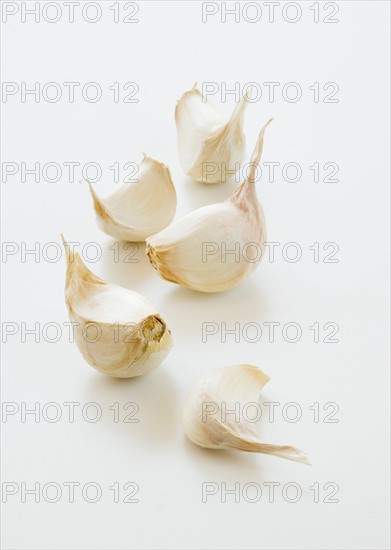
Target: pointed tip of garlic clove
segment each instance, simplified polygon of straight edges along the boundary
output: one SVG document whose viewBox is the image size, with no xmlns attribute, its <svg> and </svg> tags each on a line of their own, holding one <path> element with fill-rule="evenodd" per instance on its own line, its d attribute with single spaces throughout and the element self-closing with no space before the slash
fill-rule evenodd
<svg viewBox="0 0 391 550">
<path fill-rule="evenodd" d="M 245 97 L 247 101 L 253 99 L 253 91 L 257 90 L 255 86 L 249 86 L 249 88 L 248 86 L 244 95 L 244 99 Z"/>
<path fill-rule="evenodd" d="M 273 118 L 270 118 L 262 127 L 260 132 L 253 152 L 250 159 L 250 164 L 258 165 L 260 161 L 262 155 L 264 142 L 264 137 L 266 129 L 271 123 L 273 120 Z"/>
<path fill-rule="evenodd" d="M 67 264 L 67 266 L 69 266 L 70 260 L 70 252 L 68 242 L 67 242 L 63 233 L 61 233 L 61 237 L 65 253 L 65 257 Z"/>
<path fill-rule="evenodd" d="M 109 223 L 113 221 L 103 202 L 98 196 L 92 186 L 92 185 L 89 180 L 86 180 L 93 200 L 93 204 L 95 212 L 98 218 L 103 220 L 105 222 L 109 222 Z"/>
<path fill-rule="evenodd" d="M 264 137 L 266 129 L 273 120 L 271 117 L 262 127 L 258 136 L 257 141 L 250 159 L 250 169 L 248 174 L 239 187 L 228 200 L 235 204 L 246 211 L 248 203 L 252 204 L 257 201 L 257 197 L 255 187 L 255 176 L 262 156 L 264 143 Z"/>
<path fill-rule="evenodd" d="M 298 462 L 307 465 L 311 465 L 306 454 L 301 450 L 295 447 L 288 445 L 283 445 L 267 444 L 244 438 L 238 438 L 232 445 L 228 445 L 227 448 L 231 448 L 249 452 L 253 452 L 263 454 L 267 454 L 295 462 Z"/>
<path fill-rule="evenodd" d="M 167 187 L 172 194 L 172 202 L 176 209 L 177 200 L 175 187 L 172 178 L 171 172 L 169 168 L 165 163 L 158 161 L 147 155 L 143 152 L 144 156 L 142 163 L 149 163 L 151 167 L 161 174 L 161 180 L 165 182 Z"/>
<path fill-rule="evenodd" d="M 62 234 L 62 236 L 67 266 L 66 273 L 66 282 L 65 286 L 66 294 L 70 288 L 80 288 L 84 285 L 93 284 L 101 284 L 105 282 L 91 271 L 88 268 L 81 258 L 78 252 L 75 252 L 69 245 Z"/>
<path fill-rule="evenodd" d="M 177 104 L 181 102 L 187 95 L 195 94 L 197 95 L 201 95 L 201 93 L 199 89 L 197 87 L 197 82 L 195 82 L 193 86 L 184 92 L 182 93 L 181 97 L 177 100 Z"/>
<path fill-rule="evenodd" d="M 71 250 L 69 246 L 69 244 L 65 237 L 63 233 L 61 233 L 61 237 L 65 254 L 65 258 L 67 263 L 67 267 L 74 261 L 75 253 L 73 249 Z"/>
<path fill-rule="evenodd" d="M 145 163 L 146 164 L 150 164 L 156 167 L 164 167 L 165 169 L 169 168 L 164 163 L 155 159 L 146 153 L 142 151 L 142 155 L 143 157 L 141 161 L 141 165 Z"/>
</svg>

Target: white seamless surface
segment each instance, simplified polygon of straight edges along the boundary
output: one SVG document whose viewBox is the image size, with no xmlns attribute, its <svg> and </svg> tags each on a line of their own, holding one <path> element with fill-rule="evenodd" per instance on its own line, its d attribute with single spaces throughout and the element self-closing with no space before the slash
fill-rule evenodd
<svg viewBox="0 0 391 550">
<path fill-rule="evenodd" d="M 303 19 L 292 25 L 277 14 L 275 22 L 222 21 L 218 14 L 201 23 L 201 2 L 140 2 L 137 24 L 114 24 L 109 2 L 101 2 L 103 17 L 94 25 L 77 18 L 74 23 L 23 22 L 18 14 L 2 25 L 3 81 L 22 83 L 99 82 L 104 92 L 101 101 L 88 104 L 77 92 L 75 102 L 22 101 L 19 92 L 3 103 L 3 161 L 28 164 L 56 162 L 64 167 L 58 183 L 22 181 L 20 172 L 2 183 L 2 240 L 28 246 L 60 241 L 61 232 L 70 241 L 100 243 L 104 249 L 100 260 L 88 266 L 101 277 L 144 294 L 159 310 L 173 331 L 175 346 L 161 367 L 144 378 L 126 381 L 107 379 L 87 365 L 75 345 L 68 343 L 63 323 L 69 321 L 64 301 L 65 259 L 52 263 L 17 253 L 3 261 L 2 322 L 60 324 L 64 332 L 57 343 L 14 335 L 3 345 L 2 400 L 32 407 L 36 403 L 59 403 L 63 416 L 56 424 L 15 413 L 2 421 L 2 481 L 16 483 L 19 491 L 2 504 L 2 546 L 7 549 L 87 549 L 170 548 L 237 549 L 388 549 L 388 318 L 389 80 L 389 2 L 339 2 L 339 24 L 314 23 L 309 2 L 302 2 Z M 265 260 L 253 275 L 232 291 L 207 296 L 162 281 L 146 261 L 142 247 L 136 256 L 138 263 L 114 262 L 113 241 L 96 227 L 88 186 L 79 184 L 80 168 L 74 183 L 68 181 L 63 162 L 99 162 L 104 174 L 94 188 L 103 195 L 114 188 L 112 164 L 139 161 L 143 152 L 169 165 L 178 194 L 178 217 L 198 207 L 227 198 L 236 184 L 205 186 L 183 176 L 178 161 L 174 113 L 176 100 L 196 82 L 261 83 L 264 96 L 246 110 L 245 127 L 249 155 L 261 126 L 270 116 L 275 118 L 266 135 L 263 162 L 298 162 L 304 169 L 300 182 L 288 183 L 277 170 L 275 183 L 259 180 L 257 190 L 266 215 L 269 242 L 299 242 L 304 254 L 299 262 L 289 263 L 277 252 L 275 262 Z M 186 440 L 181 425 L 181 409 L 192 384 L 211 369 L 240 362 L 257 365 L 272 377 L 263 399 L 281 403 L 298 402 L 304 413 L 297 423 L 261 421 L 264 441 L 298 446 L 308 452 L 312 467 L 261 455 L 201 450 Z M 258 323 L 264 329 L 258 343 L 228 335 L 225 344 L 218 335 L 201 341 L 204 322 L 234 324 Z M 202 503 L 203 482 L 242 488 L 251 482 L 264 490 L 257 503 L 230 495 L 221 503 L 221 492 Z M 21 498 L 21 484 L 60 483 L 63 496 L 57 503 Z M 265 82 L 299 82 L 304 96 L 296 103 L 285 102 L 278 92 L 274 102 L 268 101 Z M 114 103 L 111 87 L 115 83 L 138 82 L 139 103 Z M 314 183 L 309 165 L 336 162 L 339 166 L 338 183 Z M 313 83 L 338 82 L 338 103 L 313 102 Z M 338 343 L 313 343 L 313 323 L 338 323 Z M 338 263 L 314 263 L 311 244 L 338 243 Z M 319 405 L 338 403 L 337 423 L 314 422 L 310 405 Z M 138 503 L 114 502 L 113 483 L 121 484 L 120 500 L 132 490 L 122 488 L 127 481 L 139 484 Z M 299 324 L 304 333 L 296 344 L 283 340 L 280 328 L 291 321 Z M 97 482 L 103 490 L 99 502 L 89 504 L 80 492 L 87 482 Z M 99 403 L 103 416 L 96 424 L 83 419 L 80 410 L 89 402 Z M 289 482 L 299 484 L 303 494 L 296 504 L 283 498 L 282 487 Z M 127 401 L 139 403 L 138 423 L 123 422 Z M 324 503 L 328 483 L 338 484 L 338 503 Z M 77 482 L 75 502 L 69 503 L 63 482 Z M 274 343 L 268 342 L 267 322 L 280 322 Z M 66 421 L 66 402 L 77 402 L 74 423 Z M 274 504 L 268 501 L 269 482 L 279 483 Z M 227 115 L 236 106 L 232 94 L 221 107 Z M 112 405 L 118 402 L 121 420 L 114 423 Z M 320 503 L 314 503 L 314 483 L 320 486 Z"/>
</svg>

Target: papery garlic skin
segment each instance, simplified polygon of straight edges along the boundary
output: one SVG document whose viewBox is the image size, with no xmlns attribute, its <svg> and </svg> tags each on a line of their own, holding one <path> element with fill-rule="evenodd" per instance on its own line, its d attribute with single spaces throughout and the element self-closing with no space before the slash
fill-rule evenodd
<svg viewBox="0 0 391 550">
<path fill-rule="evenodd" d="M 176 193 L 168 167 L 161 163 L 145 155 L 136 176 L 137 181 L 122 184 L 108 197 L 100 199 L 90 184 L 90 189 L 99 227 L 110 236 L 121 240 L 135 242 L 145 241 L 148 236 L 161 230 L 170 224 L 175 214 L 177 202 Z"/>
<path fill-rule="evenodd" d="M 71 321 L 76 323 L 74 327 L 75 341 L 85 360 L 93 367 L 103 373 L 114 377 L 129 378 L 145 374 L 160 364 L 167 355 L 172 345 L 171 333 L 164 321 L 153 306 L 142 296 L 135 292 L 107 282 L 99 278 L 87 268 L 78 254 L 71 254 L 64 240 L 67 254 L 67 268 L 65 294 L 65 299 Z"/>
<path fill-rule="evenodd" d="M 258 368 L 247 364 L 218 368 L 202 378 L 193 388 L 184 406 L 183 422 L 186 435 L 191 441 L 200 447 L 214 449 L 230 449 L 274 455 L 285 459 L 309 464 L 306 455 L 300 450 L 292 446 L 268 444 L 261 442 L 255 423 L 247 420 L 244 413 L 248 404 L 258 404 L 261 391 L 270 378 Z M 223 415 L 222 410 L 233 411 L 239 410 L 239 419 L 231 412 Z"/>
<path fill-rule="evenodd" d="M 194 86 L 192 90 L 185 92 L 176 105 L 175 116 L 177 131 L 179 156 L 182 168 L 185 173 L 194 179 L 206 183 L 220 183 L 226 181 L 226 171 L 236 170 L 237 165 L 243 161 L 245 153 L 245 137 L 243 131 L 244 114 L 248 101 L 248 95 L 244 96 L 238 104 L 228 122 L 221 112 L 210 102 L 205 100 L 200 92 Z"/>
<path fill-rule="evenodd" d="M 249 174 L 232 197 L 226 201 L 200 208 L 172 224 L 157 234 L 150 236 L 147 240 L 146 252 L 152 265 L 162 278 L 194 290 L 205 292 L 217 292 L 227 290 L 237 285 L 257 267 L 262 259 L 266 234 L 266 226 L 263 210 L 257 198 L 254 182 L 257 168 L 261 157 L 265 130 L 270 121 L 261 130 L 256 147 L 251 158 Z"/>
</svg>

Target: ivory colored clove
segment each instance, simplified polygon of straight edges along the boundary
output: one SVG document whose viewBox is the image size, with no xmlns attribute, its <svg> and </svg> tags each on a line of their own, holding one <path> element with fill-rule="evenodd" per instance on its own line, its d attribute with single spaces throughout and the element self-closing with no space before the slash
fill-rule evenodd
<svg viewBox="0 0 391 550">
<path fill-rule="evenodd" d="M 230 449 L 274 455 L 289 460 L 309 464 L 304 452 L 292 446 L 262 443 L 254 422 L 249 422 L 244 413 L 247 404 L 258 403 L 261 391 L 265 384 L 269 381 L 269 377 L 256 367 L 248 364 L 243 364 L 216 369 L 202 378 L 191 391 L 184 408 L 183 421 L 186 435 L 192 442 L 201 447 L 213 449 Z M 239 410 L 240 417 L 230 414 L 223 415 L 223 403 L 226 411 Z"/>
<path fill-rule="evenodd" d="M 85 360 L 93 367 L 103 373 L 114 377 L 127 378 L 139 376 L 148 372 L 159 365 L 167 355 L 172 345 L 171 333 L 165 322 L 155 309 L 142 295 L 117 285 L 106 282 L 95 275 L 87 268 L 78 254 L 70 251 L 69 246 L 63 238 L 67 261 L 65 299 L 71 321 L 76 323 L 74 327 L 75 341 Z"/>
<path fill-rule="evenodd" d="M 205 292 L 215 292 L 227 290 L 237 285 L 258 266 L 263 256 L 262 249 L 267 236 L 263 210 L 258 200 L 254 182 L 263 147 L 265 129 L 271 121 L 270 119 L 261 130 L 256 146 L 252 155 L 248 175 L 234 194 L 227 201 L 206 206 L 196 210 L 172 224 L 160 232 L 147 238 L 146 252 L 152 265 L 162 278 L 194 290 Z"/>
<path fill-rule="evenodd" d="M 194 86 L 190 91 L 185 92 L 177 104 L 175 113 L 178 141 L 179 156 L 182 168 L 185 173 L 194 179 L 206 183 L 219 183 L 225 181 L 227 171 L 237 170 L 238 164 L 242 163 L 245 153 L 245 137 L 243 131 L 243 122 L 245 110 L 248 102 L 248 95 L 244 96 L 238 104 L 228 122 L 223 114 L 210 101 L 206 101 L 198 89 Z"/>
<path fill-rule="evenodd" d="M 144 158 L 140 165 L 140 170 L 135 176 L 137 181 L 125 183 L 116 189 L 111 195 L 104 199 L 100 199 L 89 182 L 89 184 L 98 225 L 104 232 L 113 237 L 121 240 L 134 242 L 145 241 L 146 237 L 161 230 L 170 224 L 175 214 L 177 201 L 175 190 L 168 167 L 144 154 Z"/>
</svg>

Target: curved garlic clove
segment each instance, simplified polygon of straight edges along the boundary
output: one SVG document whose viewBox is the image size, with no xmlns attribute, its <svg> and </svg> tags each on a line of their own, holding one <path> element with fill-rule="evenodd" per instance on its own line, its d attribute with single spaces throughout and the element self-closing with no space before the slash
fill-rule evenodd
<svg viewBox="0 0 391 550">
<path fill-rule="evenodd" d="M 138 376 L 146 373 L 159 365 L 167 355 L 172 345 L 171 333 L 164 321 L 153 306 L 142 296 L 135 292 L 107 282 L 99 278 L 87 268 L 78 254 L 71 253 L 67 244 L 63 238 L 67 261 L 65 298 L 70 320 L 75 323 L 74 327 L 75 341 L 85 360 L 100 372 L 116 377 L 127 378 Z"/>
<path fill-rule="evenodd" d="M 89 182 L 91 193 L 99 227 L 106 233 L 120 240 L 136 242 L 145 241 L 146 237 L 163 229 L 170 224 L 175 214 L 177 201 L 175 190 L 168 167 L 161 163 L 149 157 L 144 155 L 136 181 L 123 184 L 114 191 L 111 195 L 104 199 L 100 199 Z"/>
<path fill-rule="evenodd" d="M 175 114 L 177 129 L 179 155 L 182 168 L 185 173 L 196 180 L 206 183 L 219 183 L 226 180 L 225 173 L 237 169 L 237 165 L 243 161 L 245 150 L 245 137 L 243 131 L 243 124 L 244 114 L 248 101 L 247 94 L 243 97 L 236 107 L 232 115 L 228 121 L 214 105 L 205 101 L 201 93 L 194 86 L 192 90 L 185 92 L 177 104 Z"/>
<path fill-rule="evenodd" d="M 258 164 L 261 158 L 265 129 L 271 121 L 270 119 L 261 130 L 255 149 L 251 158 L 251 164 L 248 175 L 232 197 L 226 201 L 200 208 L 172 224 L 159 233 L 148 238 L 146 252 L 152 265 L 162 278 L 189 288 L 204 292 L 215 292 L 227 290 L 235 286 L 258 266 L 262 258 L 262 251 L 266 236 L 265 220 L 262 208 L 257 198 L 254 181 Z"/>
<path fill-rule="evenodd" d="M 201 379 L 192 390 L 184 407 L 183 422 L 186 435 L 192 442 L 201 447 L 215 449 L 234 449 L 273 455 L 290 460 L 309 464 L 305 453 L 295 447 L 261 443 L 255 422 L 248 421 L 245 411 L 248 404 L 258 404 L 261 390 L 269 380 L 268 376 L 255 366 L 243 364 L 216 369 Z"/>
</svg>

